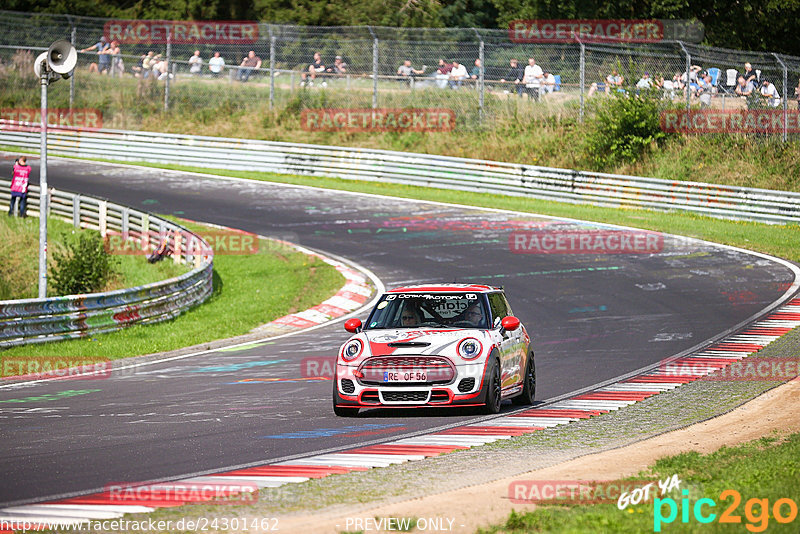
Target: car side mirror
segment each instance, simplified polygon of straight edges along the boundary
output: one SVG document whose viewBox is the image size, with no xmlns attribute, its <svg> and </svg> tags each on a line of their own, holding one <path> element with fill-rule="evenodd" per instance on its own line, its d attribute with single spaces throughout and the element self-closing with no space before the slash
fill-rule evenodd
<svg viewBox="0 0 800 534">
<path fill-rule="evenodd" d="M 513 316 L 508 316 L 502 319 L 501 324 L 504 330 L 509 331 L 513 331 L 520 327 L 520 323 L 519 319 Z"/>
<path fill-rule="evenodd" d="M 362 325 L 360 319 L 356 318 L 352 318 L 344 322 L 344 326 L 345 330 L 351 333 L 357 333 L 361 331 Z"/>
</svg>

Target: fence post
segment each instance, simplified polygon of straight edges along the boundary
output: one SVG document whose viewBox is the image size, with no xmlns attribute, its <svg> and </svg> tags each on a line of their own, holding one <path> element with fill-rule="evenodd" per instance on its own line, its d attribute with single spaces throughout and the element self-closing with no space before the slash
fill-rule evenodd
<svg viewBox="0 0 800 534">
<path fill-rule="evenodd" d="M 269 25 L 270 43 L 270 87 L 269 108 L 274 109 L 275 81 L 275 47 L 276 37 L 272 33 L 272 29 Z"/>
<path fill-rule="evenodd" d="M 580 99 L 579 122 L 584 123 L 585 103 L 585 45 L 576 36 L 576 39 L 580 46 L 580 69 L 579 67 L 580 75 Z"/>
<path fill-rule="evenodd" d="M 171 72 L 170 74 L 171 52 L 171 28 L 167 27 L 167 32 L 166 60 L 167 63 L 165 85 L 164 98 L 164 112 L 167 113 L 169 106 L 169 98 L 170 80 Z"/>
<path fill-rule="evenodd" d="M 689 74 L 691 67 L 691 56 L 689 52 L 681 41 L 676 41 L 684 52 L 686 56 L 686 81 L 684 89 L 686 96 L 686 109 L 688 114 L 690 110 L 690 103 L 691 93 L 689 85 L 690 85 L 690 74 Z"/>
<path fill-rule="evenodd" d="M 773 55 L 781 66 L 783 71 L 783 135 L 782 139 L 783 143 L 786 143 L 788 138 L 788 70 L 786 65 L 777 54 L 773 53 Z"/>
<path fill-rule="evenodd" d="M 373 80 L 373 91 L 372 108 L 377 110 L 378 104 L 378 70 L 379 52 L 378 48 L 379 42 L 377 37 L 371 27 L 372 26 L 367 26 L 368 29 L 373 38 L 373 70 L 372 74 Z"/>
<path fill-rule="evenodd" d="M 70 78 L 69 110 L 73 110 L 74 101 L 75 81 L 74 70 L 73 74 Z M 71 37 L 70 41 L 72 46 L 76 48 L 76 27 L 71 16 L 70 15 L 69 20 L 71 27 Z"/>
<path fill-rule="evenodd" d="M 479 122 L 482 126 L 484 118 L 484 100 L 485 96 L 484 87 L 485 43 L 477 29 L 473 27 L 472 28 L 479 40 L 479 58 L 481 66 L 479 70 L 478 86 L 479 96 Z"/>
</svg>

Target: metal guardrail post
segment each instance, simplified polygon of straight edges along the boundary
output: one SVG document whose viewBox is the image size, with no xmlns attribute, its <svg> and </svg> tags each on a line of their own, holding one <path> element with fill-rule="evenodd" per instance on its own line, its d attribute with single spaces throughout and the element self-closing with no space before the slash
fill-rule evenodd
<svg viewBox="0 0 800 534">
<path fill-rule="evenodd" d="M 167 27 L 166 61 L 167 65 L 166 74 L 164 96 L 164 112 L 166 113 L 169 108 L 169 102 L 170 80 L 171 72 L 170 74 L 171 54 L 171 28 Z"/>
<path fill-rule="evenodd" d="M 270 65 L 269 69 L 270 75 L 270 85 L 269 108 L 272 109 L 274 108 L 275 95 L 275 49 L 276 37 L 272 33 L 271 25 L 269 28 L 270 40 Z"/>
<path fill-rule="evenodd" d="M 782 139 L 783 143 L 786 143 L 788 139 L 788 69 L 786 65 L 776 53 L 772 54 L 781 66 L 783 71 L 783 135 Z"/>
<path fill-rule="evenodd" d="M 686 96 L 686 108 L 687 114 L 690 110 L 690 100 L 691 96 L 690 85 L 691 54 L 689 52 L 681 41 L 676 41 L 685 53 L 686 59 L 686 81 L 684 89 Z"/>
<path fill-rule="evenodd" d="M 73 226 L 79 229 L 80 225 L 80 219 L 81 199 L 80 195 L 75 194 L 73 197 L 73 216 L 72 214 L 73 222 Z"/>
</svg>

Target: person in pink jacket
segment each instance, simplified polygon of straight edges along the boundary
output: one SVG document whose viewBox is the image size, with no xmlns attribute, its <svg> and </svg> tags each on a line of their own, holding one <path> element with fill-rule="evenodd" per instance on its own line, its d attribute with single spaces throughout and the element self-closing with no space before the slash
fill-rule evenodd
<svg viewBox="0 0 800 534">
<path fill-rule="evenodd" d="M 27 157 L 21 156 L 15 163 L 13 170 L 13 174 L 11 188 L 11 196 L 8 215 L 11 216 L 14 214 L 14 208 L 19 198 L 19 215 L 24 218 L 26 215 L 26 210 L 28 187 L 29 177 L 31 172 L 31 168 L 27 163 Z"/>
</svg>

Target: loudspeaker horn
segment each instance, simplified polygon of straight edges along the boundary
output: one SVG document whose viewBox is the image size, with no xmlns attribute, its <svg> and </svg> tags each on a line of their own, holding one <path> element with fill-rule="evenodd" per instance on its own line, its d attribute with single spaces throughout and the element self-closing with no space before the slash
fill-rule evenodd
<svg viewBox="0 0 800 534">
<path fill-rule="evenodd" d="M 41 77 L 41 72 L 42 64 L 46 62 L 48 56 L 48 52 L 43 52 L 37 57 L 34 63 L 34 71 L 38 79 Z"/>
<path fill-rule="evenodd" d="M 58 40 L 50 45 L 47 54 L 48 67 L 55 73 L 63 75 L 68 75 L 75 67 L 77 63 L 77 52 L 70 42 L 65 40 Z"/>
</svg>

